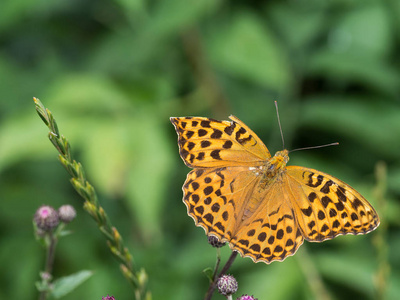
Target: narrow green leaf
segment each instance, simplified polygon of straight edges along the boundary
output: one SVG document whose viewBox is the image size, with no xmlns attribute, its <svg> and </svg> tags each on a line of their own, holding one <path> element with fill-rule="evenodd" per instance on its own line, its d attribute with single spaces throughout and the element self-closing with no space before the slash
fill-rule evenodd
<svg viewBox="0 0 400 300">
<path fill-rule="evenodd" d="M 210 281 L 213 281 L 213 269 L 209 267 L 205 269 L 204 268 L 203 272 Z"/>
<path fill-rule="evenodd" d="M 84 270 L 68 276 L 62 277 L 54 281 L 54 288 L 51 293 L 52 296 L 56 299 L 58 299 L 66 295 L 76 288 L 93 275 L 93 271 Z"/>
</svg>

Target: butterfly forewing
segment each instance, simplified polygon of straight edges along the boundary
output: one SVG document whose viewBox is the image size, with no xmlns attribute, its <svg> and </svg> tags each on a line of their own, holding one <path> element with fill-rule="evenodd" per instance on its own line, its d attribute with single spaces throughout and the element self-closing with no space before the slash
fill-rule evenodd
<svg viewBox="0 0 400 300">
<path fill-rule="evenodd" d="M 242 165 L 257 165 L 269 158 L 270 155 L 266 147 L 263 143 L 247 126 L 234 116 L 231 116 L 232 122 L 226 121 L 220 121 L 208 118 L 192 117 L 170 118 L 179 136 L 178 141 L 181 156 L 185 163 L 190 167 L 216 167 Z"/>
<path fill-rule="evenodd" d="M 293 206 L 295 209 L 299 225 L 305 238 L 309 241 L 316 241 L 318 242 L 333 238 L 339 235 L 352 234 L 365 234 L 375 229 L 379 224 L 379 217 L 374 209 L 363 196 L 347 184 L 332 176 L 316 170 L 302 167 L 288 166 L 286 170 L 289 180 L 290 189 L 294 195 Z"/>
</svg>

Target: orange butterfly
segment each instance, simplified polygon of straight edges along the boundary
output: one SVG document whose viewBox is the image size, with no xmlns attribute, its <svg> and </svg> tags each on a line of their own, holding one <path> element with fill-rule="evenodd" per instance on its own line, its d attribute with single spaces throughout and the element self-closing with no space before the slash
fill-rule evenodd
<svg viewBox="0 0 400 300">
<path fill-rule="evenodd" d="M 296 166 L 286 166 L 289 159 L 287 150 L 279 151 L 272 157 L 264 144 L 254 132 L 236 117 L 230 116 L 231 122 L 199 117 L 190 117 L 170 118 L 177 132 L 180 155 L 186 165 L 193 169 L 188 175 L 183 187 L 184 196 L 183 200 L 187 207 L 188 215 L 192 217 L 197 225 L 203 228 L 208 236 L 215 236 L 222 242 L 228 242 L 231 249 L 239 252 L 242 256 L 249 257 L 255 262 L 261 261 L 268 263 L 276 260 L 281 261 L 295 253 L 305 239 L 312 242 L 319 242 L 346 234 L 365 234 L 375 229 L 379 224 L 379 217 L 374 209 L 363 196 L 350 186 L 336 178 L 327 174 L 313 169 Z"/>
</svg>

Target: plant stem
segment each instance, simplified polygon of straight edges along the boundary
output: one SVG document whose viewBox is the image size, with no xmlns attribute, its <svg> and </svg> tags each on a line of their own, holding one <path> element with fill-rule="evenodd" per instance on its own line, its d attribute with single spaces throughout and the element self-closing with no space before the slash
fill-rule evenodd
<svg viewBox="0 0 400 300">
<path fill-rule="evenodd" d="M 220 248 L 217 248 L 217 259 L 216 263 L 212 277 L 212 280 L 214 280 L 217 275 L 217 274 L 219 267 L 221 261 Z"/>
<path fill-rule="evenodd" d="M 232 253 L 228 260 L 218 275 L 219 276 L 215 276 L 214 280 L 211 282 L 209 288 L 205 297 L 204 300 L 210 300 L 216 287 L 218 279 L 228 271 L 237 256 L 238 252 L 236 251 L 232 251 Z"/>
<path fill-rule="evenodd" d="M 46 246 L 47 247 L 46 256 L 45 269 L 44 274 L 46 274 L 46 278 L 42 277 L 42 283 L 46 282 L 45 286 L 48 286 L 50 282 L 52 277 L 51 275 L 52 273 L 55 256 L 55 250 L 58 239 L 55 235 L 54 232 L 49 232 L 47 238 L 48 238 L 48 242 Z M 47 299 L 48 291 L 49 290 L 45 290 L 40 292 L 39 297 L 40 300 L 44 300 Z"/>
<path fill-rule="evenodd" d="M 378 162 L 375 167 L 376 185 L 374 189 L 374 194 L 377 205 L 377 210 L 380 214 L 381 222 L 379 230 L 377 230 L 373 238 L 373 243 L 375 247 L 377 255 L 378 267 L 374 275 L 375 295 L 375 299 L 380 300 L 385 299 L 388 285 L 388 279 L 390 275 L 390 265 L 388 259 L 388 255 L 389 251 L 387 239 L 387 223 L 385 217 L 385 212 L 387 208 L 386 196 L 387 188 L 387 168 L 385 162 Z"/>
<path fill-rule="evenodd" d="M 329 292 L 326 288 L 320 275 L 314 263 L 308 254 L 307 247 L 303 245 L 302 251 L 296 254 L 297 260 L 301 268 L 315 299 L 326 300 L 331 300 L 332 298 Z"/>
</svg>

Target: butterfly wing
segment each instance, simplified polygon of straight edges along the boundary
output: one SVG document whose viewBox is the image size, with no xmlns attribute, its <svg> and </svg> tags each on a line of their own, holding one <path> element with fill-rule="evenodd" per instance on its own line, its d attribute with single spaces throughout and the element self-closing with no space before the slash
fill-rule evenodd
<svg viewBox="0 0 400 300">
<path fill-rule="evenodd" d="M 378 215 L 369 202 L 359 193 L 349 185 L 332 176 L 316 170 L 302 167 L 292 166 L 287 166 L 286 171 L 288 182 L 288 187 L 292 196 L 292 203 L 298 224 L 305 239 L 314 242 L 319 242 L 333 238 L 339 235 L 352 234 L 365 234 L 375 229 L 380 223 Z"/>
<path fill-rule="evenodd" d="M 294 255 L 304 240 L 303 236 L 297 224 L 296 216 L 291 203 L 291 196 L 286 189 L 284 178 L 282 177 L 273 184 L 265 187 L 265 189 L 257 189 L 252 193 L 251 198 L 254 202 L 259 204 L 252 214 L 242 222 L 240 228 L 230 242 L 231 248 L 238 251 L 244 256 L 249 257 L 255 262 L 262 261 L 269 264 L 273 261 L 282 261 L 287 257 Z M 245 209 L 247 211 L 248 205 Z"/>
<path fill-rule="evenodd" d="M 205 168 L 192 170 L 188 175 L 183 187 L 184 196 L 183 200 L 187 207 L 188 214 L 193 218 L 197 226 L 201 226 L 205 230 L 208 235 L 213 235 L 219 238 L 223 242 L 229 242 L 236 230 L 239 217 L 238 213 L 242 208 L 248 193 L 252 190 L 258 181 L 257 176 L 246 167 L 223 167 L 221 168 Z"/>
<path fill-rule="evenodd" d="M 267 148 L 259 138 L 255 135 L 253 131 L 237 118 L 230 115 L 231 122 L 227 121 L 220 121 L 212 119 L 199 117 L 174 117 L 170 118 L 177 132 L 180 155 L 187 166 L 193 168 L 200 167 L 207 168 L 214 167 L 237 166 L 245 166 L 243 165 L 255 166 L 260 164 L 271 156 Z"/>
<path fill-rule="evenodd" d="M 238 251 L 243 256 L 250 257 L 254 262 L 262 261 L 269 263 L 276 260 L 280 261 L 295 253 L 303 241 L 303 237 L 297 225 L 294 212 L 289 197 L 282 184 L 269 185 L 264 189 L 259 188 L 262 177 L 259 168 L 239 167 L 224 167 L 216 169 L 196 169 L 190 172 L 183 187 L 184 195 L 184 202 L 187 207 L 188 213 L 194 220 L 197 226 L 201 226 L 205 230 L 207 235 L 213 235 L 223 242 L 229 242 L 231 249 Z"/>
</svg>

